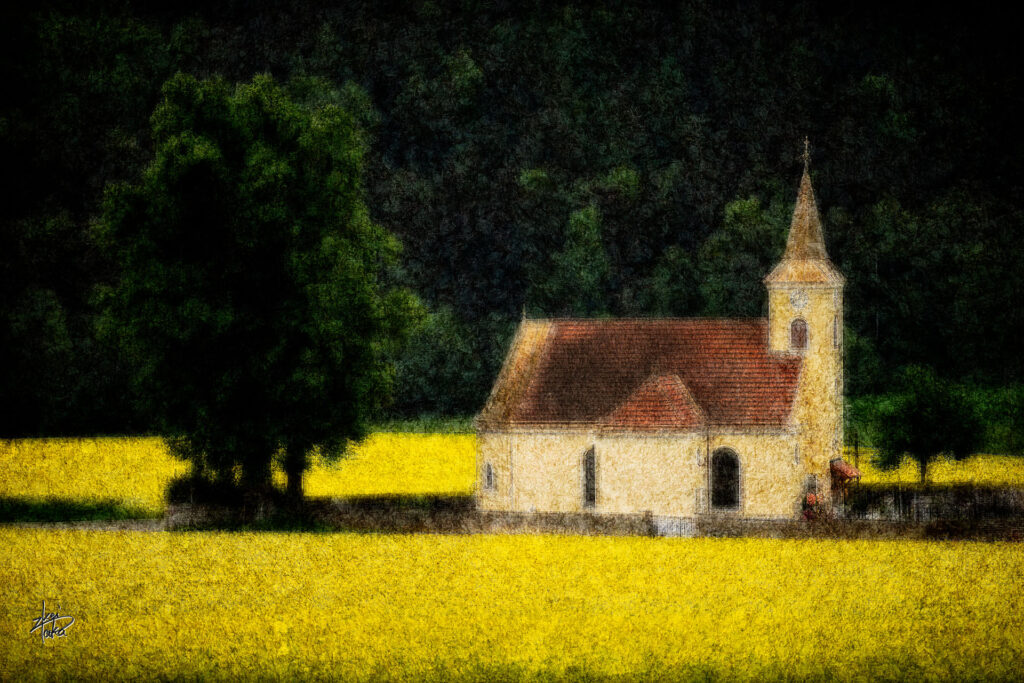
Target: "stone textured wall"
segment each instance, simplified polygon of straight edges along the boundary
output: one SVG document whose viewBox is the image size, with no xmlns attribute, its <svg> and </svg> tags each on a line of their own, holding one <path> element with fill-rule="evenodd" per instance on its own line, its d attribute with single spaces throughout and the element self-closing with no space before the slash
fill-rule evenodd
<svg viewBox="0 0 1024 683">
<path fill-rule="evenodd" d="M 769 345 L 773 351 L 790 352 L 790 325 L 795 318 L 802 318 L 808 325 L 808 342 L 805 350 L 793 420 L 799 431 L 800 451 L 806 473 L 817 475 L 819 492 L 827 502 L 829 495 L 829 460 L 841 456 L 843 379 L 842 352 L 842 292 L 839 286 L 791 283 L 783 285 L 769 286 Z M 807 300 L 801 305 L 800 297 L 791 296 L 801 291 Z"/>
<path fill-rule="evenodd" d="M 476 498 L 478 507 L 483 510 L 510 510 L 512 505 L 511 496 L 512 471 L 511 454 L 511 444 L 512 438 L 509 434 L 500 432 L 481 432 L 477 434 L 477 470 Z M 493 469 L 495 487 L 488 490 L 485 485 L 485 463 L 490 463 Z"/>
<path fill-rule="evenodd" d="M 597 501 L 592 511 L 598 514 L 650 514 L 669 517 L 691 517 L 710 511 L 710 454 L 719 448 L 730 448 L 738 455 L 740 466 L 740 508 L 728 514 L 753 518 L 791 518 L 799 512 L 797 507 L 807 469 L 793 458 L 798 439 L 794 433 L 762 430 L 677 434 L 614 434 L 568 429 L 561 431 L 520 431 L 510 434 L 482 433 L 478 444 L 478 504 L 481 509 L 526 512 L 583 512 L 583 454 L 592 446 L 596 449 Z M 496 490 L 484 490 L 484 462 L 491 462 L 496 475 Z M 511 479 L 505 472 L 511 467 Z"/>
<path fill-rule="evenodd" d="M 696 489 L 704 484 L 699 458 L 703 461 L 704 439 L 702 435 L 662 436 L 624 435 L 608 435 L 598 439 L 595 445 L 598 458 L 598 478 L 597 511 L 623 514 L 649 512 L 655 515 L 674 516 L 692 516 L 695 511 Z"/>
<path fill-rule="evenodd" d="M 796 504 L 801 494 L 801 485 L 805 476 L 805 465 L 797 463 L 793 453 L 798 442 L 795 434 L 784 434 L 752 430 L 747 432 L 740 431 L 712 434 L 710 453 L 722 448 L 729 448 L 738 455 L 740 475 L 740 506 L 736 516 L 748 518 L 793 518 L 797 512 Z"/>
<path fill-rule="evenodd" d="M 527 512 L 577 512 L 583 510 L 582 499 L 583 486 L 582 459 L 584 454 L 595 442 L 594 436 L 587 431 L 567 430 L 560 432 L 546 432 L 516 433 L 513 437 L 514 487 L 513 510 Z M 596 470 L 598 506 L 602 495 L 603 453 L 598 445 Z"/>
</svg>

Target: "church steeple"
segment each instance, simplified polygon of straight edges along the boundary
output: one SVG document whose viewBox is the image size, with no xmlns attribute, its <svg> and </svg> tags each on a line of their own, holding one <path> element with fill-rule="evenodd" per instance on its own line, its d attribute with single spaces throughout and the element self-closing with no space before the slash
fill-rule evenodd
<svg viewBox="0 0 1024 683">
<path fill-rule="evenodd" d="M 784 257 L 791 259 L 828 259 L 824 243 L 820 218 L 817 207 L 807 165 L 805 163 Z"/>
<path fill-rule="evenodd" d="M 816 494 L 828 496 L 829 463 L 842 455 L 843 433 L 843 277 L 831 262 L 825 248 L 822 225 L 809 174 L 809 144 L 805 139 L 804 166 L 785 251 L 781 260 L 765 279 L 768 296 L 768 349 L 773 352 L 802 357 L 793 426 L 798 432 L 798 449 L 794 458 L 817 478 L 808 485 L 817 488 Z"/>
<path fill-rule="evenodd" d="M 844 281 L 843 277 L 830 261 L 825 248 L 822 226 L 809 173 L 809 143 L 805 138 L 804 167 L 785 251 L 782 259 L 765 279 L 765 284 L 800 283 L 824 283 L 841 285 Z"/>
</svg>

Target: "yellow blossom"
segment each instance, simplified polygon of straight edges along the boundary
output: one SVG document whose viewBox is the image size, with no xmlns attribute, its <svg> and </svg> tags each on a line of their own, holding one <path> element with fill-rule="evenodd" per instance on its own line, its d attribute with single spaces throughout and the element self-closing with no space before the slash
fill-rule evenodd
<svg viewBox="0 0 1024 683">
<path fill-rule="evenodd" d="M 1024 552 L 1014 543 L 733 539 L 671 539 L 510 535 L 411 535 L 197 532 L 120 532 L 1 528 L 0 533 L 0 679 L 215 678 L 397 680 L 604 676 L 626 678 L 822 679 L 1019 679 L 1024 673 L 1024 593 L 1018 580 L 1024 570 Z M 44 600 L 76 620 L 65 637 L 44 643 L 28 631 Z"/>
<path fill-rule="evenodd" d="M 1024 486 L 1024 457 L 986 454 L 978 454 L 958 462 L 947 458 L 939 458 L 930 463 L 928 469 L 928 479 L 930 483 L 940 485 L 963 484 L 975 484 L 981 486 Z M 860 448 L 857 465 L 862 474 L 862 483 L 913 483 L 921 481 L 917 462 L 908 458 L 904 459 L 900 467 L 890 471 L 880 470 L 871 463 L 876 450 L 867 448 Z M 852 464 L 855 460 L 854 449 L 847 447 L 845 451 L 845 459 Z"/>
</svg>

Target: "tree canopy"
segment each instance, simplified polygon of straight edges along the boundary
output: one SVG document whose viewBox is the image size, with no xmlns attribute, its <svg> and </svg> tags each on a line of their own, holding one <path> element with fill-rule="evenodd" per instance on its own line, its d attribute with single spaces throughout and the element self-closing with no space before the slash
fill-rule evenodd
<svg viewBox="0 0 1024 683">
<path fill-rule="evenodd" d="M 901 377 L 902 391 L 891 399 L 878 415 L 876 463 L 884 469 L 891 469 L 899 466 L 904 458 L 908 457 L 917 463 L 922 484 L 926 483 L 928 467 L 936 458 L 944 455 L 959 460 L 972 455 L 980 443 L 982 434 L 981 425 L 973 407 L 960 389 L 937 377 L 931 369 L 920 366 L 912 366 L 903 370 Z"/>
<path fill-rule="evenodd" d="M 163 85 L 161 102 L 151 117 L 155 156 L 136 182 L 115 184 L 107 191 L 95 243 L 120 267 L 113 285 L 100 291 L 101 332 L 119 341 L 139 380 L 138 395 L 177 454 L 192 460 L 197 475 L 219 481 L 240 479 L 249 489 L 269 485 L 273 456 L 283 454 L 291 491 L 298 496 L 308 456 L 315 447 L 328 456 L 366 433 L 367 419 L 386 402 L 393 377 L 386 358 L 417 310 L 409 292 L 388 286 L 389 271 L 398 258 L 399 242 L 368 217 L 361 181 L 364 147 L 352 116 L 329 99 L 305 106 L 267 75 L 233 87 L 220 78 L 201 80 L 178 73 Z"/>
</svg>

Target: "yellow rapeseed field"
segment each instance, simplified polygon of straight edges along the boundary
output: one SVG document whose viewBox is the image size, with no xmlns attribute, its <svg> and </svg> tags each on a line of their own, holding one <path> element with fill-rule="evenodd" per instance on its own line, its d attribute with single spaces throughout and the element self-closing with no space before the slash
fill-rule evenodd
<svg viewBox="0 0 1024 683">
<path fill-rule="evenodd" d="M 390 679 L 597 676 L 688 678 L 709 675 L 733 679 L 1018 679 L 1024 675 L 1024 555 L 1019 544 L 998 543 L 505 536 L 119 532 L 0 528 L 0 680 L 137 678 L 141 677 Z M 45 642 L 30 629 L 45 600 L 47 609 L 76 619 L 64 637 Z"/>
<path fill-rule="evenodd" d="M 475 436 L 468 434 L 437 434 L 375 433 L 363 442 L 353 447 L 351 453 L 343 459 L 332 463 L 315 460 L 304 481 L 306 495 L 313 497 L 362 496 L 397 494 L 408 495 L 437 494 L 472 494 L 475 478 Z M 274 479 L 283 486 L 285 481 L 283 473 L 277 472 Z"/>
<path fill-rule="evenodd" d="M 171 479 L 188 471 L 188 465 L 172 457 L 160 438 L 88 438 L 84 439 L 29 439 L 0 441 L 0 497 L 18 497 L 36 500 L 60 498 L 87 502 L 102 501 L 115 502 L 148 514 L 159 515 L 165 507 L 165 489 Z M 348 456 L 332 463 L 316 460 L 304 479 L 308 496 L 360 496 L 390 494 L 467 494 L 472 492 L 475 476 L 475 436 L 466 434 L 416 434 L 376 433 L 353 448 Z M 284 475 L 277 471 L 275 478 L 283 486 Z"/>
<path fill-rule="evenodd" d="M 101 501 L 115 502 L 151 515 L 158 515 L 164 510 L 166 485 L 175 477 L 188 471 L 188 465 L 170 456 L 161 438 L 144 438 L 26 439 L 0 441 L 0 497 L 18 497 L 35 500 L 66 499 L 86 502 Z"/>
<path fill-rule="evenodd" d="M 60 439 L 28 439 L 0 441 L 0 497 L 34 500 L 63 499 L 85 502 L 114 502 L 148 516 L 159 516 L 165 508 L 165 489 L 171 479 L 188 471 L 188 465 L 172 457 L 160 438 L 110 438 Z M 333 463 L 316 459 L 305 478 L 306 495 L 315 497 L 394 495 L 469 494 L 473 492 L 475 473 L 475 437 L 471 434 L 428 434 L 380 432 L 353 447 L 347 456 Z M 928 478 L 932 484 L 967 483 L 1024 486 L 1024 458 L 994 455 L 978 455 L 958 463 L 941 459 L 931 465 Z M 859 465 L 865 483 L 914 483 L 919 480 L 916 465 L 908 460 L 896 471 L 884 472 L 871 465 L 872 449 L 860 448 Z M 274 480 L 283 487 L 285 475 L 277 469 Z M 847 448 L 847 461 L 854 462 L 853 449 Z"/>
<path fill-rule="evenodd" d="M 928 465 L 928 479 L 930 483 L 939 485 L 960 484 L 1024 486 L 1024 457 L 982 454 L 976 455 L 959 462 L 940 457 Z M 863 483 L 913 483 L 921 481 L 917 463 L 909 459 L 905 459 L 900 467 L 891 471 L 883 471 L 875 467 L 872 462 L 875 450 L 867 448 L 860 448 L 858 461 Z M 854 460 L 854 450 L 848 446 L 845 450 L 845 459 L 852 464 Z"/>
<path fill-rule="evenodd" d="M 611 538 L 544 536 L 121 532 L 0 527 L 0 680 L 187 678 L 471 679 L 600 676 L 677 678 L 998 679 L 1024 678 L 1024 555 L 1019 544 L 958 542 Z M 154 512 L 163 508 L 163 487 L 186 466 L 172 459 L 158 438 L 0 441 L 0 496 L 115 500 Z M 468 493 L 473 487 L 474 440 L 471 435 L 423 435 L 377 433 L 336 464 L 317 462 L 305 481 L 311 496 Z M 959 463 L 940 463 L 932 469 L 935 482 L 1023 483 L 1024 460 L 986 456 Z M 31 629 L 45 599 L 47 608 L 75 618 L 65 637 L 44 642 Z M 876 472 L 862 449 L 860 465 L 867 481 L 895 481 L 896 474 Z M 913 468 L 897 476 L 915 482 Z"/>
</svg>

